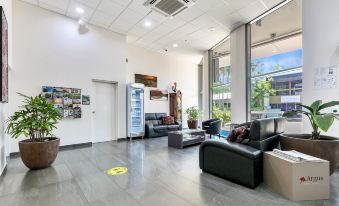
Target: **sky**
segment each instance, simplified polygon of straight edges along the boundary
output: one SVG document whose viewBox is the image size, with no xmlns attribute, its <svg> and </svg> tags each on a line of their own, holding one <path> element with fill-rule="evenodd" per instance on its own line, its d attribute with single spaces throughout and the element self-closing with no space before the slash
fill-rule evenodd
<svg viewBox="0 0 339 206">
<path fill-rule="evenodd" d="M 303 54 L 302 49 L 298 49 L 300 50 L 297 50 L 285 53 L 273 55 L 271 56 L 262 58 L 254 59 L 250 62 L 255 63 L 259 62 L 257 71 L 260 71 L 260 74 L 264 74 L 272 72 L 276 70 L 277 66 L 279 66 L 283 69 L 288 69 L 292 68 L 301 67 L 302 65 L 302 56 Z"/>
</svg>

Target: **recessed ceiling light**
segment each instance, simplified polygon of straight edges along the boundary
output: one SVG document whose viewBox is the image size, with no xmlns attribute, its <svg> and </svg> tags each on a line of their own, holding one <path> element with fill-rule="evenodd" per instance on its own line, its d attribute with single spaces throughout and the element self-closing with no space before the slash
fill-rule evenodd
<svg viewBox="0 0 339 206">
<path fill-rule="evenodd" d="M 152 22 L 150 21 L 145 21 L 144 24 L 144 26 L 148 28 L 152 26 Z"/>
<path fill-rule="evenodd" d="M 175 48 L 179 47 L 178 46 L 178 44 L 174 43 L 172 46 Z"/>
<path fill-rule="evenodd" d="M 272 53 L 277 53 L 277 50 L 272 50 Z"/>
<path fill-rule="evenodd" d="M 215 31 L 215 28 L 214 27 L 210 27 L 209 30 L 210 31 Z"/>
<path fill-rule="evenodd" d="M 78 7 L 74 10 L 76 10 L 76 12 L 80 13 L 84 13 L 84 9 L 79 7 Z"/>
</svg>

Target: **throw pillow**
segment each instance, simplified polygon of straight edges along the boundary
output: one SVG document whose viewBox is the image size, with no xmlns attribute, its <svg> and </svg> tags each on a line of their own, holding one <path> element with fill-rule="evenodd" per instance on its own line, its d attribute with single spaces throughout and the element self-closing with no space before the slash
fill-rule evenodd
<svg viewBox="0 0 339 206">
<path fill-rule="evenodd" d="M 163 117 L 163 124 L 166 125 L 170 125 L 175 124 L 174 117 L 170 116 L 167 116 Z"/>
<path fill-rule="evenodd" d="M 240 126 L 242 127 L 238 127 L 232 130 L 228 137 L 228 140 L 232 142 L 242 143 L 244 140 L 249 138 L 249 131 L 248 126 Z"/>
</svg>

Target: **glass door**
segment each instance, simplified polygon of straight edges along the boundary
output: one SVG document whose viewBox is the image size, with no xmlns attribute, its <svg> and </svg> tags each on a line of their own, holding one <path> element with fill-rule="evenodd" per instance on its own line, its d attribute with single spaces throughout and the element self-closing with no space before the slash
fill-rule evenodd
<svg viewBox="0 0 339 206">
<path fill-rule="evenodd" d="M 144 122 L 144 90 L 141 88 L 132 88 L 131 105 L 131 130 L 133 134 L 138 134 L 143 132 Z"/>
</svg>

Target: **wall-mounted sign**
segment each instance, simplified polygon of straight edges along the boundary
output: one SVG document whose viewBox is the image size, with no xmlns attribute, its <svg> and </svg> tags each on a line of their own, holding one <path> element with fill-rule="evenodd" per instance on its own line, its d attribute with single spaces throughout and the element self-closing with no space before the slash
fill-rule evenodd
<svg viewBox="0 0 339 206">
<path fill-rule="evenodd" d="M 300 95 L 292 95 L 290 96 L 281 96 L 281 103 L 299 103 L 301 102 L 301 98 Z"/>
<path fill-rule="evenodd" d="M 316 69 L 314 73 L 314 85 L 315 89 L 327 89 L 336 88 L 336 82 L 337 76 L 336 78 L 337 70 L 337 66 L 331 66 L 329 67 L 321 67 Z"/>
</svg>

